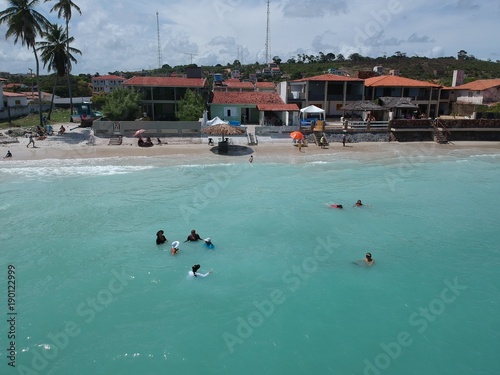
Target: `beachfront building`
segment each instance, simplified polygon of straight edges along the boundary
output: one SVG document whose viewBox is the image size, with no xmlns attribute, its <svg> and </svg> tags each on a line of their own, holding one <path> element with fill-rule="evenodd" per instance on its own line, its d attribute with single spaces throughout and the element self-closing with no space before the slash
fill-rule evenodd
<svg viewBox="0 0 500 375">
<path fill-rule="evenodd" d="M 213 91 L 212 98 L 210 104 L 210 118 L 218 117 L 234 125 L 245 124 L 256 124 L 269 126 L 274 125 L 287 125 L 293 123 L 294 118 L 298 120 L 299 107 L 295 104 L 286 104 L 276 92 L 260 92 L 256 91 L 248 92 L 231 92 Z"/>
<path fill-rule="evenodd" d="M 485 105 L 500 102 L 500 79 L 486 79 L 482 80 L 478 80 L 457 86 L 448 89 L 453 100 L 460 104 L 466 104 Z"/>
<path fill-rule="evenodd" d="M 362 79 L 328 73 L 320 75 L 296 80 L 288 82 L 283 82 L 279 85 L 278 92 L 285 99 L 287 103 L 297 104 L 300 108 L 304 108 L 313 105 L 324 110 L 327 117 L 336 117 L 340 118 L 343 114 L 341 108 L 347 104 L 364 99 L 364 80 Z"/>
<path fill-rule="evenodd" d="M 418 112 L 428 117 L 434 117 L 438 115 L 441 86 L 430 82 L 416 80 L 394 75 L 384 75 L 368 78 L 364 81 L 365 91 L 365 99 L 374 101 L 382 97 L 411 98 L 413 104 L 418 105 Z"/>
<path fill-rule="evenodd" d="M 123 82 L 123 87 L 133 88 L 143 93 L 142 108 L 141 112 L 146 113 L 147 116 L 154 121 L 173 121 L 177 120 L 176 113 L 178 110 L 178 104 L 183 98 L 187 90 L 192 90 L 203 97 L 207 97 L 207 82 L 206 78 L 170 77 L 133 77 Z"/>
<path fill-rule="evenodd" d="M 93 94 L 105 93 L 108 94 L 114 90 L 114 89 L 122 87 L 123 82 L 127 79 L 123 77 L 115 75 L 107 75 L 103 76 L 98 76 L 92 77 L 91 81 Z"/>
</svg>

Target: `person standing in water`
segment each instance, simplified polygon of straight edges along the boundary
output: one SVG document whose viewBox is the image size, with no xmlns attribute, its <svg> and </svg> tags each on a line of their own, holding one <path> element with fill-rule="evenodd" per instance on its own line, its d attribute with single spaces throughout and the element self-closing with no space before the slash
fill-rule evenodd
<svg viewBox="0 0 500 375">
<path fill-rule="evenodd" d="M 193 229 L 190 234 L 184 242 L 193 241 L 195 241 L 202 240 L 202 239 L 198 233 Z"/>
<path fill-rule="evenodd" d="M 171 245 L 171 255 L 176 255 L 178 253 L 179 249 L 179 245 L 180 245 L 179 241 L 173 241 Z"/>
<path fill-rule="evenodd" d="M 161 230 L 157 232 L 156 236 L 157 236 L 156 240 L 156 244 L 159 245 L 164 243 L 168 241 L 167 239 L 164 235 L 164 231 L 162 230 Z"/>
</svg>

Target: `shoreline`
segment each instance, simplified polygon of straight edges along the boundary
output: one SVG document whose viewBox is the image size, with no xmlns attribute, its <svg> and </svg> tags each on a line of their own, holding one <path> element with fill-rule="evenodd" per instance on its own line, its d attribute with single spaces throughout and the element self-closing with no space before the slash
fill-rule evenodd
<svg viewBox="0 0 500 375">
<path fill-rule="evenodd" d="M 95 137 L 95 144 L 89 146 L 90 128 L 78 128 L 71 130 L 69 124 L 63 124 L 69 129 L 63 136 L 52 135 L 43 140 L 35 140 L 35 148 L 27 148 L 28 138 L 18 137 L 18 142 L 10 143 L 0 143 L 2 162 L 52 159 L 56 160 L 77 159 L 152 157 L 166 157 L 181 158 L 185 161 L 186 156 L 205 159 L 211 162 L 233 162 L 248 161 L 249 156 L 253 154 L 255 163 L 260 160 L 289 159 L 294 162 L 299 162 L 303 158 L 310 162 L 310 157 L 321 157 L 329 155 L 343 159 L 383 159 L 397 156 L 414 155 L 438 156 L 453 153 L 475 154 L 479 152 L 483 154 L 500 154 L 500 142 L 474 141 L 463 141 L 446 144 L 439 144 L 435 142 L 371 142 L 349 143 L 344 147 L 340 143 L 332 143 L 325 149 L 313 144 L 303 147 L 301 152 L 292 143 L 292 139 L 277 137 L 259 137 L 259 145 L 247 146 L 245 137 L 233 137 L 234 145 L 230 146 L 230 154 L 220 156 L 212 146 L 208 146 L 207 137 L 195 138 L 162 138 L 169 144 L 155 145 L 149 148 L 137 147 L 137 138 L 123 137 L 122 145 L 108 145 L 109 138 Z M 13 158 L 3 158 L 8 149 L 12 152 Z"/>
</svg>

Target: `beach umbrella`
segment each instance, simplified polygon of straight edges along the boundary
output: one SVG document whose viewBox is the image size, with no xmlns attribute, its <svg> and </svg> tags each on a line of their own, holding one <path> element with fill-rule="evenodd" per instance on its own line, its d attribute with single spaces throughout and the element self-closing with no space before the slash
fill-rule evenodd
<svg viewBox="0 0 500 375">
<path fill-rule="evenodd" d="M 226 123 L 221 123 L 214 125 L 208 126 L 203 129 L 202 128 L 202 133 L 210 135 L 219 136 L 238 135 L 245 134 L 246 130 L 237 126 L 232 126 Z"/>
<path fill-rule="evenodd" d="M 140 129 L 136 131 L 134 135 L 135 138 L 137 136 L 140 135 L 146 131 L 145 129 Z"/>
<path fill-rule="evenodd" d="M 205 134 L 217 136 L 222 136 L 222 142 L 219 143 L 218 152 L 220 154 L 224 154 L 228 152 L 228 143 L 223 141 L 225 136 L 234 135 L 238 135 L 243 134 L 247 131 L 245 129 L 238 126 L 232 126 L 226 123 L 222 123 L 214 125 L 207 126 L 200 131 Z"/>
<path fill-rule="evenodd" d="M 290 132 L 290 137 L 295 140 L 301 140 L 305 138 L 304 134 L 299 131 L 295 131 L 291 133 Z"/>
</svg>

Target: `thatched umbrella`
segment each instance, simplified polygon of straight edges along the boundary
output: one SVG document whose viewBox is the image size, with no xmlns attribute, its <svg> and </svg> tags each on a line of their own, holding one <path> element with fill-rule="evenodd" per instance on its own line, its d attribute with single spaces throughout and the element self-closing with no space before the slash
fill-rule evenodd
<svg viewBox="0 0 500 375">
<path fill-rule="evenodd" d="M 212 125 L 205 128 L 201 130 L 202 133 L 215 136 L 222 136 L 222 140 L 219 144 L 219 153 L 227 153 L 228 145 L 224 138 L 225 137 L 231 135 L 240 135 L 245 133 L 246 131 L 245 129 L 238 126 L 233 126 L 226 123 L 221 123 L 223 124 Z"/>
<path fill-rule="evenodd" d="M 340 110 L 347 111 L 367 111 L 384 110 L 384 108 L 377 104 L 371 101 L 363 100 L 365 101 L 358 101 L 350 103 L 340 108 Z"/>
</svg>

